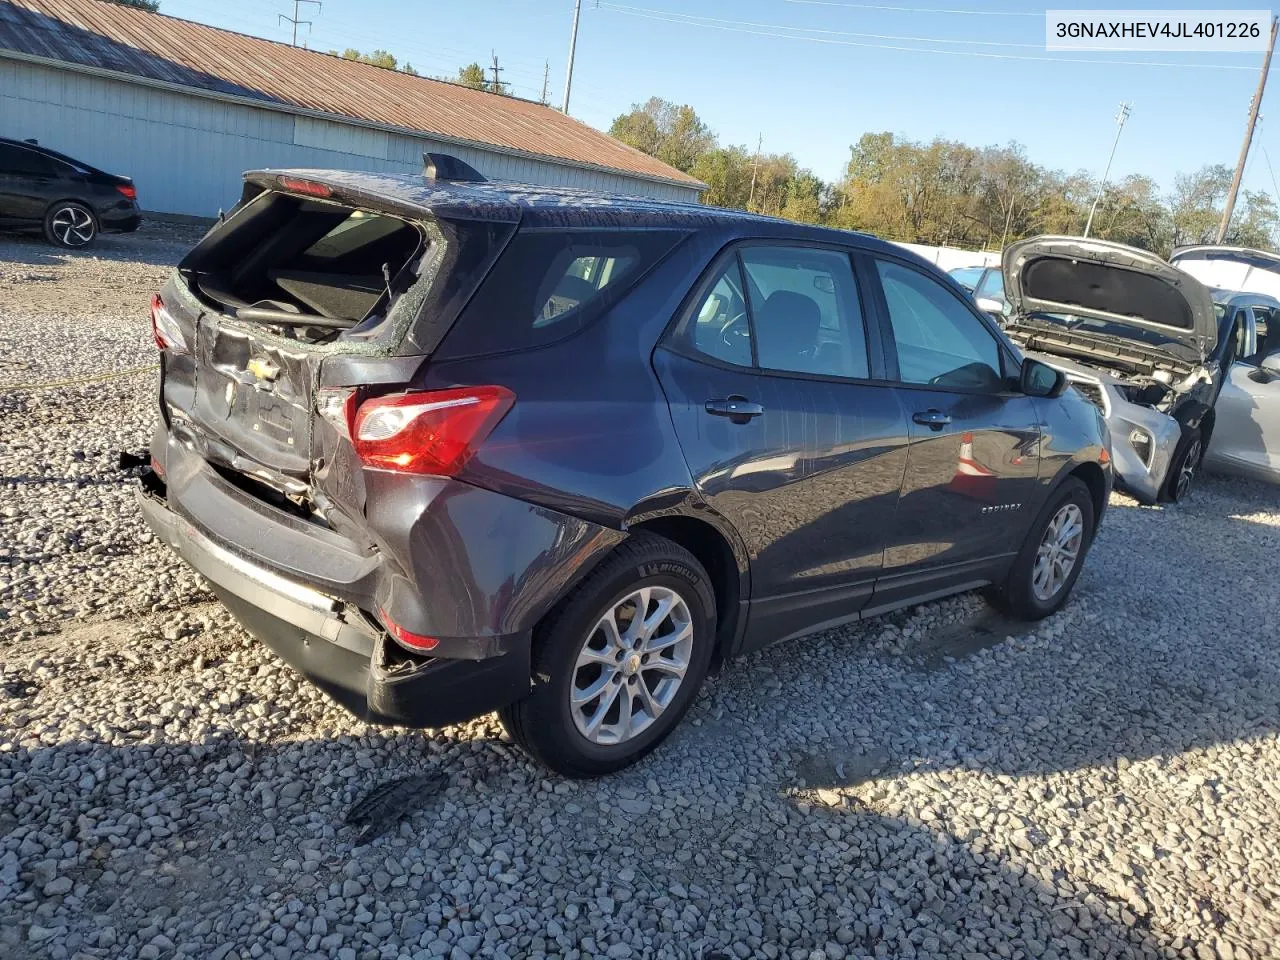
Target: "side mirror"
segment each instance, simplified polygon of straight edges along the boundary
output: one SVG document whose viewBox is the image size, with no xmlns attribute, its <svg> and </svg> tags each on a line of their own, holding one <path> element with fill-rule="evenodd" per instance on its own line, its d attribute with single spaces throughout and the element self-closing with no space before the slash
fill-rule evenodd
<svg viewBox="0 0 1280 960">
<path fill-rule="evenodd" d="M 1025 358 L 1022 364 L 1019 380 L 1019 390 L 1027 396 L 1049 398 L 1057 398 L 1064 394 L 1068 386 L 1068 381 L 1065 373 L 1035 359 Z"/>
<path fill-rule="evenodd" d="M 1004 306 L 1002 302 L 994 298 L 982 297 L 977 297 L 975 302 L 980 311 L 1001 320 L 1003 317 Z"/>
<path fill-rule="evenodd" d="M 1280 350 L 1270 354 L 1263 359 L 1260 364 L 1260 368 L 1268 373 L 1274 378 L 1280 378 Z"/>
</svg>

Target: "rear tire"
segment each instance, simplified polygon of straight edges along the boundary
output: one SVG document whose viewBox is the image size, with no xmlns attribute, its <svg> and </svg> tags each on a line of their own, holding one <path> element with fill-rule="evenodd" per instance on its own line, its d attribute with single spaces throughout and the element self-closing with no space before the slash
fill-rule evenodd
<svg viewBox="0 0 1280 960">
<path fill-rule="evenodd" d="M 1199 427 L 1184 427 L 1182 435 L 1171 460 L 1160 498 L 1164 502 L 1176 503 L 1185 500 L 1193 490 L 1204 455 L 1206 445 L 1202 431 Z"/>
<path fill-rule="evenodd" d="M 68 249 L 78 249 L 88 246 L 96 238 L 99 229 L 97 219 L 89 208 L 77 201 L 61 201 L 51 206 L 44 219 L 43 232 L 46 239 L 50 244 Z"/>
<path fill-rule="evenodd" d="M 596 567 L 539 625 L 534 638 L 532 691 L 523 699 L 498 713 L 509 735 L 541 764 L 565 776 L 584 779 L 613 772 L 637 762 L 669 735 L 693 701 L 706 674 L 715 642 L 716 604 L 708 575 L 694 556 L 675 543 L 653 534 L 636 533 Z M 640 622 L 634 618 L 643 605 Z"/>
<path fill-rule="evenodd" d="M 1095 510 L 1091 494 L 1084 482 L 1075 477 L 1068 477 L 1053 493 L 1031 527 L 1024 542 L 1012 564 L 1005 582 L 988 591 L 987 598 L 996 607 L 1014 618 L 1029 621 L 1040 620 L 1056 612 L 1065 604 L 1079 575 L 1093 538 Z"/>
</svg>

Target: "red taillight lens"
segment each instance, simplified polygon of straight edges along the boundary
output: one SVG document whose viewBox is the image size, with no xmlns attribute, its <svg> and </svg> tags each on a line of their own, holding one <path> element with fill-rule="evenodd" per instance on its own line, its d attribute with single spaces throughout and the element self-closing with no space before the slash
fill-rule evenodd
<svg viewBox="0 0 1280 960">
<path fill-rule="evenodd" d="M 414 633 L 405 629 L 390 618 L 385 610 L 379 609 L 379 617 L 382 622 L 392 637 L 403 646 L 415 652 L 427 652 L 433 650 L 439 643 L 438 639 Z"/>
<path fill-rule="evenodd" d="M 136 200 L 137 196 L 137 189 L 132 185 L 118 184 L 120 185 L 116 185 L 116 190 L 127 199 Z"/>
<path fill-rule="evenodd" d="M 360 460 L 368 467 L 417 474 L 451 476 L 457 473 L 515 402 L 514 393 L 500 386 L 478 386 L 435 391 L 415 392 L 372 398 L 359 405 L 351 428 L 351 437 Z"/>
<path fill-rule="evenodd" d="M 314 197 L 327 198 L 332 197 L 332 189 L 326 185 L 303 179 L 292 177 L 280 177 L 278 181 L 281 187 L 288 191 Z"/>
<path fill-rule="evenodd" d="M 159 294 L 152 294 L 150 307 L 153 338 L 158 349 L 183 354 L 190 352 L 179 324 L 166 308 Z"/>
</svg>

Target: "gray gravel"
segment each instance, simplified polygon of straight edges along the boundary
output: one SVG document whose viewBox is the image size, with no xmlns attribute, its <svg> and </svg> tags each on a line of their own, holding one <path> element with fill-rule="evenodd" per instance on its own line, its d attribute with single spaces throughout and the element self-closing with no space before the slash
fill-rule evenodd
<svg viewBox="0 0 1280 960">
<path fill-rule="evenodd" d="M 1271 488 L 1211 478 L 1185 507 L 1147 510 L 1118 495 L 1070 607 L 1034 629 L 1001 621 L 971 596 L 767 650 L 713 679 L 672 741 L 639 767 L 604 781 L 579 784 L 546 777 L 506 742 L 492 717 L 432 733 L 372 728 L 352 720 L 246 637 L 199 582 L 144 533 L 114 452 L 144 447 L 152 421 L 153 373 L 32 391 L 30 385 L 136 368 L 152 362 L 145 299 L 192 237 L 153 229 L 133 238 L 106 237 L 94 256 L 65 257 L 33 241 L 0 239 L 0 957 L 107 958 L 594 956 L 614 957 L 1263 957 L 1280 955 L 1280 655 L 1274 635 L 1279 622 L 1280 493 Z M 374 787 L 403 774 L 424 774 L 412 813 L 370 841 L 345 822 L 348 809 Z"/>
</svg>

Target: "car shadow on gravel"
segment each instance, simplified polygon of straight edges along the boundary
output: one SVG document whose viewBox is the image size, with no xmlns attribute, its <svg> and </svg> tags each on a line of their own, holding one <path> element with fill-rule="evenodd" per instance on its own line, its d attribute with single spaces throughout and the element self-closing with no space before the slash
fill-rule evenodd
<svg viewBox="0 0 1280 960">
<path fill-rule="evenodd" d="M 391 912 L 392 933 L 379 933 L 379 946 L 414 950 L 449 924 L 424 925 L 431 914 L 478 922 L 490 909 L 477 902 L 476 871 L 500 885 L 507 911 L 542 915 L 505 943 L 519 956 L 535 931 L 555 921 L 551 950 L 583 949 L 586 937 L 604 953 L 620 932 L 645 926 L 652 946 L 670 956 L 731 957 L 737 944 L 758 957 L 764 945 L 847 956 L 1175 957 L 1141 916 L 1127 926 L 1107 915 L 1114 899 L 1084 886 L 1054 888 L 984 842 L 864 809 L 829 810 L 742 788 L 719 803 L 702 794 L 634 789 L 635 776 L 580 784 L 563 793 L 501 742 L 472 741 L 466 749 L 474 763 L 414 760 L 412 737 L 391 733 L 345 744 L 328 742 L 249 746 L 229 736 L 201 744 L 161 743 L 122 747 L 84 741 L 0 753 L 6 802 L 0 820 L 0 953 L 10 960 L 45 958 L 55 943 L 71 955 L 132 957 L 161 934 L 188 955 L 207 956 L 229 946 L 245 956 L 262 945 L 304 952 L 311 917 L 325 911 L 332 943 L 364 950 L 368 928 L 355 920 L 380 905 Z M 358 760 L 368 755 L 449 778 L 447 791 L 433 792 L 388 835 L 366 845 L 344 812 L 387 773 Z M 659 914 L 674 904 L 686 930 L 661 932 L 656 921 L 620 917 L 624 904 Z M 263 917 L 280 917 L 285 900 L 302 915 L 276 938 Z M 518 798 L 525 815 L 507 824 L 500 814 Z M 181 807 L 175 798 L 191 791 L 208 802 Z M 514 857 L 492 848 L 517 837 Z"/>
</svg>

